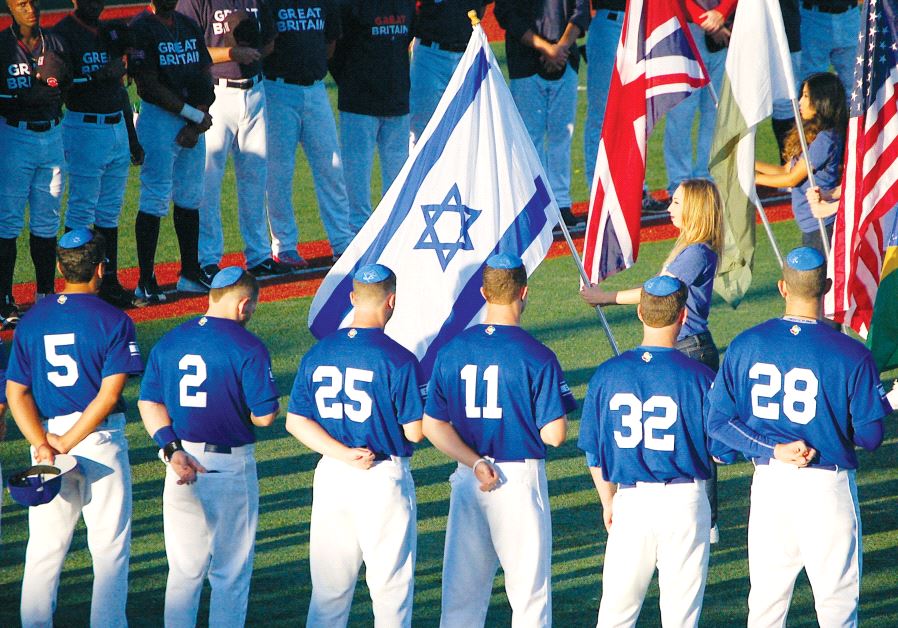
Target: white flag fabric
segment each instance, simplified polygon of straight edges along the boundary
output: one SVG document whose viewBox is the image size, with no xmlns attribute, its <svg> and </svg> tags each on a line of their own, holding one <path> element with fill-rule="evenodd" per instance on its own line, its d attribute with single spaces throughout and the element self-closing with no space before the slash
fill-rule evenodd
<svg viewBox="0 0 898 628">
<path fill-rule="evenodd" d="M 379 262 L 397 273 L 397 306 L 385 332 L 421 359 L 425 375 L 429 379 L 437 350 L 463 329 L 482 320 L 485 302 L 480 292 L 484 263 L 495 252 L 510 252 L 523 258 L 529 276 L 544 258 L 552 242 L 552 230 L 557 222 L 558 208 L 533 145 L 481 27 L 477 26 L 462 58 L 434 114 L 402 170 L 374 212 L 324 280 L 312 302 L 308 321 L 310 330 L 318 339 L 350 323 L 353 314 L 349 298 L 354 273 L 363 265 Z"/>
</svg>

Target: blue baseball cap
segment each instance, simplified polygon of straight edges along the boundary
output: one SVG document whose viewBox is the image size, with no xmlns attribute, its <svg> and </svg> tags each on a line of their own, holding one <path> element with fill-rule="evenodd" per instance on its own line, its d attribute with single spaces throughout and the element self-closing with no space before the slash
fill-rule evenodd
<svg viewBox="0 0 898 628">
<path fill-rule="evenodd" d="M 245 271 L 243 268 L 236 266 L 230 266 L 222 269 L 217 273 L 215 275 L 211 283 L 211 289 L 219 289 L 228 287 L 234 284 L 243 277 Z"/>
<path fill-rule="evenodd" d="M 647 294 L 659 297 L 664 297 L 673 294 L 679 290 L 683 284 L 680 280 L 675 277 L 665 275 L 661 275 L 650 278 L 643 284 L 643 288 Z"/>
<path fill-rule="evenodd" d="M 75 249 L 93 240 L 94 236 L 93 231 L 85 227 L 79 227 L 81 228 L 74 229 L 66 233 L 59 239 L 58 244 L 59 247 L 65 249 Z"/>
<path fill-rule="evenodd" d="M 796 270 L 803 271 L 807 271 L 816 269 L 825 264 L 826 260 L 822 253 L 815 248 L 803 246 L 794 249 L 787 254 L 785 262 L 788 266 Z"/>
<path fill-rule="evenodd" d="M 383 265 L 374 263 L 362 266 L 353 276 L 354 281 L 364 284 L 372 284 L 381 282 L 389 278 L 393 273 L 391 269 Z"/>
<path fill-rule="evenodd" d="M 494 254 L 487 259 L 486 264 L 489 267 L 495 269 L 514 269 L 522 267 L 524 265 L 522 260 L 519 256 L 506 252 L 503 252 Z"/>
<path fill-rule="evenodd" d="M 53 465 L 41 464 L 35 465 L 13 475 L 9 478 L 8 485 L 10 495 L 18 504 L 29 507 L 50 503 L 60 491 L 63 475 L 73 470 L 77 465 L 77 461 L 73 456 L 66 454 L 56 454 Z"/>
</svg>

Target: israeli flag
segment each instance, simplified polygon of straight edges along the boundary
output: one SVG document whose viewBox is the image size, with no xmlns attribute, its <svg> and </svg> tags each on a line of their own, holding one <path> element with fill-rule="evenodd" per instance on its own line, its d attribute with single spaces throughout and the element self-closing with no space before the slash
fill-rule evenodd
<svg viewBox="0 0 898 628">
<path fill-rule="evenodd" d="M 482 28 L 478 25 L 434 114 L 405 165 L 368 221 L 324 280 L 312 302 L 308 320 L 311 331 L 318 339 L 350 323 L 353 315 L 349 297 L 354 273 L 363 265 L 380 262 L 397 274 L 397 306 L 385 332 L 418 357 L 429 380 L 437 351 L 460 331 L 483 320 L 486 304 L 480 292 L 485 261 L 495 252 L 511 252 L 523 258 L 529 276 L 546 256 L 560 214 L 546 176 Z"/>
</svg>

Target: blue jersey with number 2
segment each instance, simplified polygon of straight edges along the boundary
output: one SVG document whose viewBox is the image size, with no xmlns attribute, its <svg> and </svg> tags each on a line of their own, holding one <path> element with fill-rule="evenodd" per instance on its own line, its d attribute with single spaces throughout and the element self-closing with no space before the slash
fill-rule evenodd
<svg viewBox="0 0 898 628">
<path fill-rule="evenodd" d="M 546 458 L 546 448 L 539 434 L 541 428 L 575 408 L 576 404 L 554 353 L 519 327 L 514 326 L 478 324 L 465 330 L 441 349 L 436 360 L 428 391 L 425 413 L 435 419 L 450 422 L 466 444 L 480 454 L 501 461 Z"/>
<path fill-rule="evenodd" d="M 422 373 L 417 358 L 378 328 L 351 328 L 339 330 L 322 339 L 303 357 L 295 379 L 288 408 L 289 412 L 316 421 L 335 439 L 349 447 L 364 447 L 378 454 L 408 457 L 413 453 L 413 446 L 405 437 L 401 425 L 422 420 Z"/>
</svg>

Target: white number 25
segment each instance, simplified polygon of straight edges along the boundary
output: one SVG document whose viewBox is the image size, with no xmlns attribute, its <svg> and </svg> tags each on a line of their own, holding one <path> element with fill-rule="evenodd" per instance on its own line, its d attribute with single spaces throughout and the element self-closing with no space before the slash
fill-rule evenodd
<svg viewBox="0 0 898 628">
<path fill-rule="evenodd" d="M 348 418 L 352 421 L 360 423 L 366 421 L 372 414 L 372 400 L 367 392 L 356 387 L 358 382 L 371 383 L 374 377 L 373 371 L 348 367 L 344 375 L 336 366 L 321 365 L 316 368 L 312 377 L 314 383 L 329 382 L 318 387 L 315 393 L 315 399 L 319 415 L 323 419 L 339 419 Z M 341 390 L 353 403 L 343 403 L 337 399 Z"/>
</svg>

